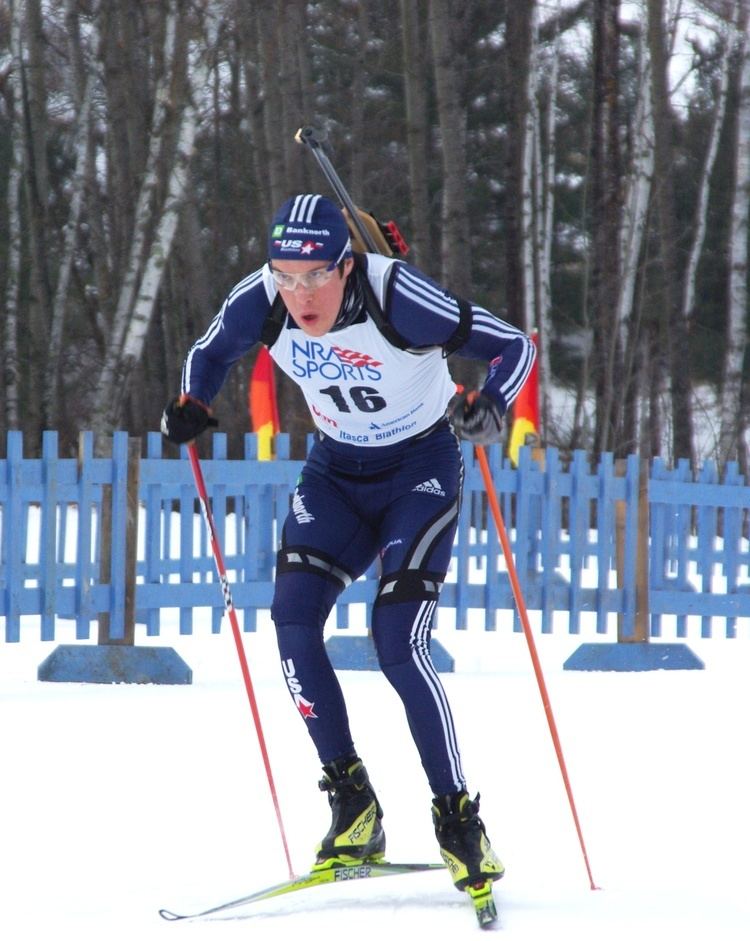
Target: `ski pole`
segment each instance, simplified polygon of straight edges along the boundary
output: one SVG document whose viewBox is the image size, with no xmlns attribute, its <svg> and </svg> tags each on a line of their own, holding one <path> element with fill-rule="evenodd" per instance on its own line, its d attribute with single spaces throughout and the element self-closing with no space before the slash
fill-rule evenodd
<svg viewBox="0 0 750 941">
<path fill-rule="evenodd" d="M 225 608 L 229 618 L 246 690 L 253 718 L 272 799 L 277 819 L 290 879 L 295 878 L 285 830 L 269 758 L 257 703 L 242 640 L 236 613 L 233 603 L 222 552 L 209 502 L 207 491 L 198 455 L 196 445 L 193 440 L 186 446 L 201 506 L 208 531 L 215 564 L 221 587 Z"/>
<path fill-rule="evenodd" d="M 554 716 L 526 607 L 518 579 L 509 540 L 496 494 L 484 446 L 476 445 L 475 449 L 490 507 L 504 555 L 516 605 L 526 639 L 543 704 L 568 799 L 591 888 L 593 890 L 597 889 L 592 873 L 581 826 Z"/>
</svg>

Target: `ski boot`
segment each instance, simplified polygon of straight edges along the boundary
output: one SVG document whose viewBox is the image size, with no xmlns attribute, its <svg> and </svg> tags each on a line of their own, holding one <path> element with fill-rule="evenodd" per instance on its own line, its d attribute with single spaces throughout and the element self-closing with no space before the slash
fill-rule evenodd
<svg viewBox="0 0 750 941">
<path fill-rule="evenodd" d="M 351 865 L 364 861 L 378 861 L 384 859 L 385 847 L 385 836 L 381 822 L 383 813 L 363 764 L 355 753 L 322 766 L 324 775 L 319 784 L 320 789 L 327 792 L 332 814 L 331 827 L 316 850 L 316 861 L 312 870 Z"/>
<path fill-rule="evenodd" d="M 458 890 L 467 892 L 472 900 L 480 926 L 486 927 L 497 919 L 497 914 L 492 895 L 492 882 L 503 877 L 504 866 L 492 849 L 483 823 L 478 814 L 479 804 L 479 794 L 472 801 L 465 791 L 434 797 L 432 808 L 434 826 L 442 857 Z"/>
</svg>

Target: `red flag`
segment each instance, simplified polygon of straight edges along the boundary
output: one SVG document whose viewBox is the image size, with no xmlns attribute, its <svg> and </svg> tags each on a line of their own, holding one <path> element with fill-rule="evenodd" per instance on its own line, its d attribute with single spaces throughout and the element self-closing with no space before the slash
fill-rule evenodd
<svg viewBox="0 0 750 941">
<path fill-rule="evenodd" d="M 537 356 L 527 379 L 520 392 L 513 403 L 513 422 L 508 450 L 509 456 L 513 464 L 517 467 L 520 448 L 527 444 L 538 444 L 540 431 L 539 408 L 539 373 L 538 369 L 539 357 Z M 538 333 L 535 329 L 530 335 L 538 350 Z"/>
<path fill-rule="evenodd" d="M 273 460 L 273 437 L 280 429 L 277 406 L 273 362 L 266 346 L 261 346 L 251 373 L 248 394 L 248 404 L 252 430 L 258 435 L 258 460 Z"/>
</svg>

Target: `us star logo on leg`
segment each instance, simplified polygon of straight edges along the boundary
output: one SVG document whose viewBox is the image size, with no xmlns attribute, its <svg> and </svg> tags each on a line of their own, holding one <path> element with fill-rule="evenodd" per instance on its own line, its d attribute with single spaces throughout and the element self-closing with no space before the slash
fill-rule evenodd
<svg viewBox="0 0 750 941">
<path fill-rule="evenodd" d="M 309 702 L 301 696 L 297 695 L 295 698 L 297 706 L 301 714 L 305 719 L 318 718 L 317 714 L 314 713 L 314 703 Z"/>
</svg>

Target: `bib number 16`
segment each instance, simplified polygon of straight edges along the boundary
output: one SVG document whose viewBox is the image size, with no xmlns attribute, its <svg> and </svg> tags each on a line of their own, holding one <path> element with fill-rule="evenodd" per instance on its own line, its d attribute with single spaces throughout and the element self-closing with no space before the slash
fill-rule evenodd
<svg viewBox="0 0 750 941">
<path fill-rule="evenodd" d="M 339 412 L 351 412 L 351 408 L 344 393 L 346 391 L 354 406 L 361 412 L 372 413 L 380 411 L 386 407 L 386 400 L 379 394 L 377 389 L 366 386 L 352 386 L 345 390 L 338 386 L 333 385 L 319 390 L 321 394 L 330 396 Z"/>
</svg>

